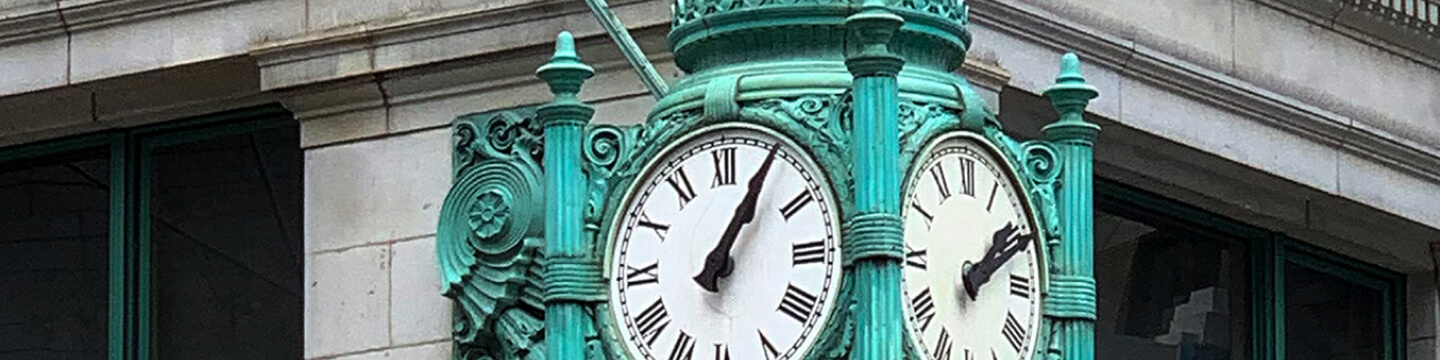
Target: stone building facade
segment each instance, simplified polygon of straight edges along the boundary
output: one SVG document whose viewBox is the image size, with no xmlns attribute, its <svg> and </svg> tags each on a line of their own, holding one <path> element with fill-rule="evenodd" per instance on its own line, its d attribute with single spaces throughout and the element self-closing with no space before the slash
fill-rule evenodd
<svg viewBox="0 0 1440 360">
<path fill-rule="evenodd" d="M 1096 174 L 1106 182 L 1096 234 L 1101 297 L 1099 354 L 1125 358 L 1253 358 L 1244 350 L 1268 341 L 1256 323 L 1247 289 L 1266 265 L 1248 260 L 1293 243 L 1331 261 L 1397 278 L 1400 285 L 1381 292 L 1397 306 L 1394 312 L 1360 311 L 1398 329 L 1387 348 L 1409 359 L 1440 359 L 1436 266 L 1440 259 L 1440 6 L 1433 2 L 1348 0 L 969 0 L 973 45 L 962 71 L 1016 137 L 1034 137 L 1055 115 L 1038 95 L 1054 80 L 1056 58 L 1073 49 L 1084 59 L 1086 77 L 1101 91 L 1088 116 L 1104 128 L 1096 148 Z M 450 359 L 453 303 L 441 295 L 435 245 L 436 222 L 451 179 L 451 122 L 459 116 L 536 105 L 551 97 L 533 71 L 549 57 L 556 32 L 575 32 L 581 55 L 597 72 L 580 96 L 596 107 L 596 123 L 643 122 L 655 101 L 583 2 L 568 0 L 14 0 L 0 2 L 0 163 L 60 143 L 109 136 L 144 139 L 151 130 L 192 122 L 218 124 L 259 111 L 292 126 L 295 139 L 280 143 L 295 150 L 297 162 L 258 162 L 296 169 L 293 174 L 270 171 L 270 183 L 295 182 L 292 194 L 272 187 L 268 196 L 292 196 L 296 211 L 274 210 L 280 229 L 298 262 L 238 263 L 299 293 L 292 328 L 304 359 Z M 144 286 L 112 265 L 123 255 L 112 255 L 109 275 L 91 268 L 99 282 L 111 279 L 111 302 L 98 313 L 112 327 L 98 340 L 113 360 L 137 358 L 134 342 L 152 335 L 163 345 L 165 332 L 148 333 L 130 320 L 141 307 L 115 305 Z M 665 78 L 680 78 L 666 47 L 671 4 L 656 0 L 618 0 L 609 4 Z M 1192 227 L 1246 229 L 1220 232 L 1218 243 L 1193 243 Z M 1208 259 L 1160 276 L 1149 270 L 1184 259 Z M 35 225 L 32 218 L 0 215 L 0 223 L 18 229 Z M 111 153 L 111 182 L 130 178 Z M 1152 232 L 1172 239 L 1151 244 L 1137 240 Z M 216 246 L 221 254 L 240 254 L 245 246 Z M 194 208 L 241 201 L 222 197 Z M 0 282 L 15 288 L 53 282 Z M 1147 288 L 1149 284 L 1175 283 L 1175 289 Z M 1186 296 L 1145 302 L 1158 294 Z"/>
</svg>

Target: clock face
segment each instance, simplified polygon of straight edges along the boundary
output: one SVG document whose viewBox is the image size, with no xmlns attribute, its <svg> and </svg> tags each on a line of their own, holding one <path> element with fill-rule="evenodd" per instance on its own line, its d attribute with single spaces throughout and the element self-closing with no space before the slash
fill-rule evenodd
<svg viewBox="0 0 1440 360">
<path fill-rule="evenodd" d="M 662 154 L 636 182 L 616 227 L 608 265 L 611 292 L 610 313 L 628 351 L 635 359 L 799 359 L 808 351 L 830 314 L 841 272 L 838 211 L 821 170 L 799 149 L 765 129 L 733 126 L 707 130 Z"/>
<path fill-rule="evenodd" d="M 1009 166 L 985 143 L 971 135 L 956 135 L 940 141 L 921 157 L 909 180 L 905 211 L 906 258 L 904 279 L 911 329 L 919 349 L 930 359 L 996 359 L 1001 360 L 1030 359 L 1040 319 L 1041 252 L 1026 199 Z"/>
</svg>

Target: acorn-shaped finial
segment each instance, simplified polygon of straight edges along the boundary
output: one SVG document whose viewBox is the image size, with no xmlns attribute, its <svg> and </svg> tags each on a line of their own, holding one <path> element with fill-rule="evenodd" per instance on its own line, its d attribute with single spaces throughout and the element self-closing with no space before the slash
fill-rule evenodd
<svg viewBox="0 0 1440 360">
<path fill-rule="evenodd" d="M 573 35 L 567 31 L 562 31 L 557 35 L 556 50 L 549 63 L 542 66 L 537 70 L 537 75 L 548 84 L 555 95 L 573 95 L 579 92 L 580 86 L 584 80 L 590 78 L 594 73 L 593 68 L 581 62 L 575 48 Z"/>
</svg>

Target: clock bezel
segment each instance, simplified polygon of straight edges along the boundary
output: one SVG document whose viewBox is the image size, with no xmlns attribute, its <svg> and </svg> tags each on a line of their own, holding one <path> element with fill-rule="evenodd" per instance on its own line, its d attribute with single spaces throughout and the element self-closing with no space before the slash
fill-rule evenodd
<svg viewBox="0 0 1440 360">
<path fill-rule="evenodd" d="M 598 248 L 601 258 L 601 272 L 605 277 L 607 299 L 597 305 L 595 317 L 598 324 L 597 330 L 611 348 L 606 351 L 630 360 L 642 359 L 629 351 L 627 329 L 612 316 L 615 299 L 609 297 L 614 282 L 611 275 L 616 248 L 628 210 L 638 194 L 647 184 L 646 179 L 664 166 L 663 161 L 692 141 L 720 131 L 753 131 L 778 139 L 783 146 L 798 151 L 793 155 L 803 165 L 813 169 L 812 176 L 828 197 L 823 201 L 832 209 L 829 217 L 836 230 L 835 267 L 831 288 L 826 297 L 827 303 L 821 311 L 822 317 L 814 326 L 814 332 L 802 344 L 803 352 L 798 352 L 792 360 L 809 359 L 816 346 L 831 326 L 830 322 L 839 308 L 838 304 L 845 280 L 843 261 L 844 235 L 842 217 L 843 208 L 837 192 L 830 180 L 829 170 L 819 163 L 809 149 L 800 145 L 780 131 L 758 124 L 735 122 L 705 125 L 676 137 L 649 158 L 635 175 L 626 180 L 625 190 L 618 199 L 617 206 L 607 207 L 608 216 L 602 247 Z"/>
<path fill-rule="evenodd" d="M 1037 237 L 1031 245 L 1036 250 L 1038 298 L 1036 302 L 1038 321 L 1030 346 L 1031 354 L 1025 360 L 1039 359 L 1042 352 L 1041 345 L 1048 341 L 1048 332 L 1046 328 L 1049 322 L 1045 315 L 1045 300 L 1048 296 L 1048 282 L 1050 274 L 1049 249 L 1046 245 L 1049 237 L 1040 225 L 1037 207 L 1029 193 L 1032 187 L 1025 181 L 1016 170 L 1015 159 L 1007 155 L 986 138 L 969 131 L 951 131 L 935 135 L 916 155 L 908 166 L 901 199 L 902 204 L 910 199 L 914 188 L 923 177 L 922 167 L 933 159 L 933 152 L 947 142 L 958 140 L 974 144 L 993 159 L 999 159 L 999 166 L 1006 179 L 1016 190 L 1027 221 Z M 913 309 L 907 301 L 902 305 L 905 310 L 905 325 L 911 345 L 921 360 L 933 360 L 932 356 L 923 350 L 928 348 L 923 345 L 920 334 L 915 327 Z M 901 281 L 903 290 L 907 280 L 902 271 Z M 902 209 L 902 220 L 910 212 Z"/>
</svg>

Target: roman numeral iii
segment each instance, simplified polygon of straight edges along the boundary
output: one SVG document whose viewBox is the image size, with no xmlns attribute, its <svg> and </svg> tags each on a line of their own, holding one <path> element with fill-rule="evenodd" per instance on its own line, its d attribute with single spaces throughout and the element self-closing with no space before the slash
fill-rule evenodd
<svg viewBox="0 0 1440 360">
<path fill-rule="evenodd" d="M 817 241 L 795 244 L 792 245 L 793 249 L 793 259 L 792 266 L 796 266 L 804 264 L 819 263 L 825 261 L 825 251 L 824 240 L 817 240 Z"/>
<path fill-rule="evenodd" d="M 1030 295 L 1030 286 L 1029 279 L 1023 276 L 1012 274 L 1010 276 L 1010 287 L 1012 295 L 1028 299 Z"/>
</svg>

